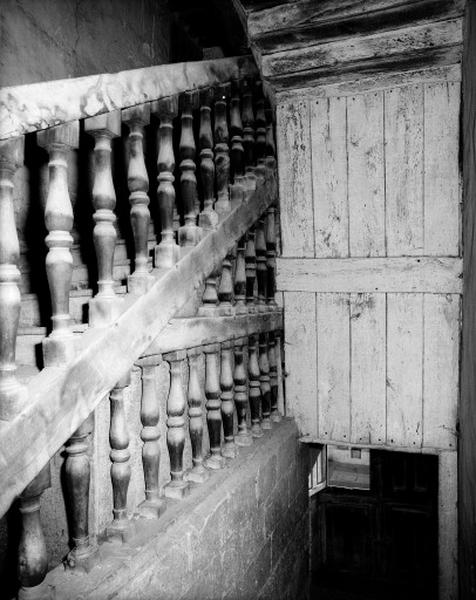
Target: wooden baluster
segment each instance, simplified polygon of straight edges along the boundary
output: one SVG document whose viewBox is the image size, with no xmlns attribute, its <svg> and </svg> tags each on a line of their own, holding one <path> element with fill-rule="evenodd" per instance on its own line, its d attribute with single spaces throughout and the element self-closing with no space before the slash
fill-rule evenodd
<svg viewBox="0 0 476 600">
<path fill-rule="evenodd" d="M 130 216 L 135 248 L 134 271 L 128 278 L 128 291 L 139 296 L 146 292 L 155 279 L 150 275 L 148 267 L 148 242 L 150 223 L 149 198 L 148 194 L 149 186 L 148 174 L 146 168 L 144 154 L 144 127 L 150 123 L 150 103 L 142 105 L 122 110 L 122 121 L 129 127 L 129 134 L 127 142 L 128 160 L 128 168 L 127 177 L 131 210 Z"/>
<path fill-rule="evenodd" d="M 190 488 L 188 482 L 184 479 L 183 456 L 185 441 L 185 420 L 184 416 L 186 405 L 186 397 L 183 389 L 181 373 L 183 361 L 186 359 L 186 351 L 182 350 L 165 354 L 163 358 L 169 363 L 171 375 L 169 393 L 167 401 L 167 443 L 170 461 L 170 468 L 171 480 L 164 488 L 164 492 L 166 496 L 171 498 L 180 499 L 190 492 Z"/>
<path fill-rule="evenodd" d="M 231 186 L 231 203 L 232 209 L 239 205 L 243 202 L 245 196 L 244 163 L 243 130 L 240 106 L 240 97 L 239 92 L 241 83 L 236 81 L 232 83 L 232 95 L 230 103 L 230 122 L 231 144 L 231 171 L 233 179 L 233 183 Z"/>
<path fill-rule="evenodd" d="M 267 209 L 266 215 L 265 226 L 266 250 L 266 266 L 267 270 L 266 285 L 266 302 L 268 306 L 272 308 L 277 306 L 275 298 L 275 290 L 276 248 L 276 238 L 275 231 L 276 211 L 275 207 L 272 206 Z"/>
<path fill-rule="evenodd" d="M 70 517 L 72 548 L 66 559 L 66 565 L 71 568 L 78 568 L 87 572 L 94 566 L 98 547 L 89 536 L 89 498 L 91 469 L 89 456 L 91 436 L 94 426 L 94 412 L 90 415 L 70 438 L 66 445 L 65 480 L 70 509 L 69 511 Z"/>
<path fill-rule="evenodd" d="M 73 211 L 68 190 L 67 157 L 68 151 L 79 146 L 79 122 L 76 121 L 38 132 L 37 136 L 38 144 L 47 149 L 49 156 L 48 170 L 49 180 L 45 211 L 45 222 L 48 234 L 45 240 L 48 250 L 46 261 L 46 268 L 52 307 L 52 330 L 48 338 L 43 341 L 43 351 L 45 366 L 52 366 L 67 362 L 74 356 L 74 337 L 70 327 L 71 323 L 69 300 L 73 269 L 73 260 L 71 252 L 73 241 L 71 234 L 73 223 Z"/>
<path fill-rule="evenodd" d="M 234 440 L 238 446 L 248 446 L 252 444 L 252 437 L 247 424 L 248 399 L 247 392 L 247 377 L 244 362 L 244 344 L 247 338 L 240 338 L 235 340 L 234 345 L 234 355 L 235 361 L 233 378 L 234 384 L 234 399 L 237 412 L 238 428 L 238 432 Z"/>
<path fill-rule="evenodd" d="M 233 314 L 233 306 L 232 302 L 233 298 L 233 285 L 232 266 L 233 254 L 231 250 L 226 256 L 222 263 L 222 270 L 218 292 L 219 303 L 216 312 L 217 315 L 229 315 Z"/>
<path fill-rule="evenodd" d="M 6 141 L 0 141 L 0 420 L 5 421 L 13 419 L 27 404 L 27 395 L 25 387 L 19 382 L 16 376 L 16 364 L 15 360 L 17 331 L 19 323 L 21 299 L 19 287 L 20 273 L 18 268 L 19 256 L 19 243 L 15 221 L 13 194 L 15 171 L 23 164 L 24 138 L 21 137 Z"/>
<path fill-rule="evenodd" d="M 257 339 L 255 335 L 249 336 L 248 351 L 249 397 L 251 417 L 251 429 L 252 437 L 258 438 L 263 436 L 263 432 L 261 425 L 261 395 L 260 372 L 257 349 Z"/>
<path fill-rule="evenodd" d="M 205 393 L 207 400 L 206 404 L 207 416 L 207 422 L 210 445 L 210 454 L 205 460 L 205 465 L 211 469 L 221 469 L 226 462 L 221 454 L 221 433 L 222 425 L 219 378 L 218 356 L 219 350 L 219 344 L 211 344 L 203 347 L 205 355 L 206 366 L 205 379 Z"/>
<path fill-rule="evenodd" d="M 232 366 L 233 342 L 223 342 L 221 346 L 221 369 L 220 376 L 221 398 L 221 404 L 224 438 L 224 443 L 222 451 L 222 455 L 227 458 L 234 458 L 236 455 L 236 447 L 234 441 L 234 416 L 233 393 L 233 371 Z"/>
<path fill-rule="evenodd" d="M 256 251 L 256 272 L 258 288 L 258 304 L 257 308 L 260 313 L 266 310 L 267 284 L 267 275 L 268 271 L 267 266 L 267 250 L 265 232 L 265 223 L 266 213 L 260 217 L 256 231 L 255 245 Z"/>
<path fill-rule="evenodd" d="M 208 479 L 209 475 L 208 471 L 204 468 L 203 445 L 202 394 L 199 377 L 199 366 L 201 351 L 200 347 L 188 350 L 189 372 L 188 397 L 189 409 L 189 427 L 192 450 L 192 468 L 186 475 L 186 480 L 201 483 Z"/>
<path fill-rule="evenodd" d="M 246 275 L 245 252 L 246 238 L 242 237 L 238 243 L 236 253 L 236 258 L 235 279 L 234 283 L 235 309 L 235 314 L 243 314 L 247 313 L 247 309 L 245 301 L 246 299 Z"/>
<path fill-rule="evenodd" d="M 18 600 L 45 600 L 53 598 L 52 594 L 45 581 L 48 568 L 47 550 L 40 517 L 40 501 L 42 493 L 50 486 L 50 468 L 48 463 L 43 469 L 26 488 L 19 498 L 19 508 L 21 516 L 21 531 L 18 550 L 18 578 L 20 585 Z"/>
<path fill-rule="evenodd" d="M 229 139 L 227 120 L 227 100 L 229 93 L 230 84 L 222 84 L 217 87 L 215 101 L 214 137 L 215 145 L 215 159 L 216 179 L 217 199 L 215 205 L 215 209 L 221 221 L 231 210 L 229 187 L 230 172 Z"/>
<path fill-rule="evenodd" d="M 160 442 L 160 406 L 156 388 L 156 380 L 157 368 L 161 361 L 160 357 L 156 357 L 144 358 L 140 360 L 142 375 L 141 409 L 140 414 L 142 428 L 140 436 L 143 442 L 142 453 L 142 462 L 144 477 L 145 500 L 138 506 L 138 512 L 141 517 L 157 519 L 165 508 L 165 503 L 160 497 L 159 488 Z"/>
<path fill-rule="evenodd" d="M 157 268 L 169 269 L 179 260 L 180 251 L 174 236 L 174 219 L 175 199 L 174 178 L 175 160 L 173 146 L 173 119 L 177 113 L 178 99 L 174 97 L 160 100 L 152 104 L 152 112 L 158 116 L 160 120 L 158 136 L 158 159 L 157 163 L 158 177 L 157 197 L 161 224 L 161 240 L 155 249 L 155 264 Z"/>
<path fill-rule="evenodd" d="M 286 415 L 284 393 L 283 378 L 284 371 L 283 350 L 282 346 L 283 332 L 279 331 L 275 331 L 275 341 L 276 339 L 275 348 L 276 357 L 277 373 L 278 395 L 278 409 L 281 414 Z"/>
<path fill-rule="evenodd" d="M 126 387 L 130 385 L 130 372 L 124 377 L 120 380 L 110 394 L 110 404 L 111 412 L 109 436 L 111 448 L 110 452 L 111 466 L 110 470 L 113 493 L 113 521 L 107 528 L 107 535 L 112 538 L 118 537 L 125 543 L 132 534 L 127 512 L 127 496 L 131 474 L 128 425 L 125 409 L 125 400 L 124 395 Z"/>
<path fill-rule="evenodd" d="M 199 133 L 200 153 L 200 166 L 203 195 L 203 209 L 199 216 L 199 224 L 204 231 L 211 231 L 217 228 L 218 220 L 218 216 L 214 209 L 215 167 L 213 149 L 213 135 L 211 121 L 211 104 L 214 93 L 213 89 L 206 89 L 201 93 L 200 100 L 200 129 Z"/>
<path fill-rule="evenodd" d="M 92 193 L 95 212 L 93 216 L 95 223 L 93 235 L 98 267 L 98 293 L 89 303 L 89 322 L 91 326 L 106 326 L 120 314 L 121 299 L 115 294 L 113 275 L 113 265 L 117 234 L 115 226 L 116 218 L 114 211 L 116 203 L 116 196 L 113 183 L 111 167 L 111 140 L 121 134 L 121 119 L 120 110 L 84 120 L 85 131 L 94 137 L 95 141 L 94 156 L 94 181 Z"/>
<path fill-rule="evenodd" d="M 252 313 L 256 312 L 257 308 L 255 304 L 255 296 L 254 291 L 255 291 L 256 269 L 257 271 L 256 262 L 255 237 L 255 229 L 253 226 L 246 236 L 245 259 L 246 285 L 246 305 L 248 312 Z"/>
<path fill-rule="evenodd" d="M 262 429 L 271 429 L 272 427 L 270 416 L 271 414 L 271 394 L 269 368 L 268 351 L 268 333 L 261 333 L 259 337 L 259 357 L 260 379 L 261 398 L 262 406 Z"/>
<path fill-rule="evenodd" d="M 266 148 L 266 128 L 265 103 L 263 92 L 262 81 L 255 81 L 255 108 L 256 122 L 255 120 L 256 128 L 256 143 L 255 147 L 256 151 L 257 166 L 256 173 L 260 176 L 265 176 Z"/>
<path fill-rule="evenodd" d="M 269 371 L 271 399 L 271 420 L 275 422 L 281 421 L 281 415 L 279 411 L 278 404 L 278 367 L 277 362 L 276 339 L 275 331 L 270 333 L 269 332 L 268 345 Z"/>
<path fill-rule="evenodd" d="M 181 135 L 179 149 L 181 162 L 180 163 L 181 179 L 180 177 L 181 194 L 184 210 L 184 225 L 179 228 L 178 236 L 182 254 L 185 254 L 199 242 L 202 236 L 201 229 L 196 225 L 198 213 L 197 208 L 198 202 L 197 182 L 195 173 L 196 169 L 195 161 L 196 151 L 193 128 L 193 114 L 192 110 L 196 93 L 192 92 L 185 92 L 182 96 Z"/>
<path fill-rule="evenodd" d="M 245 168 L 248 184 L 252 189 L 256 186 L 255 164 L 256 166 L 255 147 L 255 130 L 254 132 L 255 120 L 253 106 L 253 100 L 252 85 L 249 80 L 244 80 L 242 86 L 242 112 L 243 134 L 244 158 Z"/>
<path fill-rule="evenodd" d="M 273 110 L 270 108 L 265 108 L 266 128 L 266 147 L 265 149 L 266 163 L 268 167 L 274 169 L 276 165 L 276 146 L 274 134 L 274 121 Z"/>
</svg>

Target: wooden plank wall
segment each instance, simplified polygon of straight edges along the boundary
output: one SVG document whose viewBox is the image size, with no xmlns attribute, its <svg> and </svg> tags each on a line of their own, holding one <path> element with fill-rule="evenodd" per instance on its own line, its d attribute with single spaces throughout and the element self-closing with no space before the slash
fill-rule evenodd
<svg viewBox="0 0 476 600">
<path fill-rule="evenodd" d="M 340 86 L 338 95 L 332 86 L 290 92 L 278 97 L 277 132 L 281 207 L 282 257 L 278 262 L 278 287 L 284 294 L 287 382 L 287 405 L 297 419 L 302 433 L 317 441 L 394 447 L 400 449 L 455 450 L 460 326 L 461 263 L 459 146 L 460 68 L 421 71 L 421 77 L 381 89 L 377 83 L 364 90 L 355 85 Z"/>
</svg>

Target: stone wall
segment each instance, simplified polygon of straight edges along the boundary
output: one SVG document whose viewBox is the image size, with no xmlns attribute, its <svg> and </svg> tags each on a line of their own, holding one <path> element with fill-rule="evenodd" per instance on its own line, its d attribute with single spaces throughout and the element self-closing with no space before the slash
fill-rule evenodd
<svg viewBox="0 0 476 600">
<path fill-rule="evenodd" d="M 0 8 L 0 86 L 8 86 L 108 72 L 112 72 L 160 64 L 168 62 L 170 53 L 170 16 L 166 0 L 62 0 L 2 0 Z"/>
<path fill-rule="evenodd" d="M 298 443 L 298 432 L 292 419 L 286 419 L 251 447 L 240 449 L 240 455 L 222 471 L 213 473 L 207 482 L 195 487 L 184 501 L 167 500 L 167 509 L 158 522 L 137 520 L 135 537 L 125 546 L 103 544 L 101 548 L 101 565 L 86 574 L 71 574 L 58 567 L 47 576 L 48 584 L 55 587 L 56 598 L 100 600 L 104 598 L 120 600 L 159 598 L 170 600 L 214 599 L 239 600 L 272 598 L 293 600 L 307 598 L 308 538 L 307 449 Z"/>
</svg>

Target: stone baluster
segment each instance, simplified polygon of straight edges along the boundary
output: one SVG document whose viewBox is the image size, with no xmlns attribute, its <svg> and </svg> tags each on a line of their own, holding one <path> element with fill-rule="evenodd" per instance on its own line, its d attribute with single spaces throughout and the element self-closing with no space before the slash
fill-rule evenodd
<svg viewBox="0 0 476 600">
<path fill-rule="evenodd" d="M 222 271 L 218 291 L 219 304 L 216 310 L 216 314 L 224 316 L 233 314 L 233 282 L 232 269 L 233 253 L 231 250 L 222 262 Z"/>
<path fill-rule="evenodd" d="M 135 248 L 134 271 L 128 278 L 128 291 L 137 295 L 141 295 L 147 291 L 154 280 L 148 269 L 148 242 L 150 223 L 149 198 L 148 194 L 149 186 L 148 174 L 146 168 L 144 154 L 144 129 L 150 122 L 150 103 L 122 110 L 122 121 L 129 127 L 129 134 L 127 142 L 128 162 L 127 180 L 130 194 L 129 200 L 131 208 L 130 216 Z"/>
<path fill-rule="evenodd" d="M 94 426 L 94 412 L 89 416 L 70 438 L 66 444 L 65 479 L 69 508 L 72 548 L 66 559 L 66 565 L 71 568 L 78 568 L 87 572 L 91 569 L 95 562 L 95 556 L 98 548 L 96 544 L 91 538 L 89 532 L 89 500 L 91 469 L 89 454 L 92 433 Z"/>
<path fill-rule="evenodd" d="M 170 461 L 170 467 L 171 481 L 165 486 L 164 491 L 165 495 L 170 498 L 181 499 L 189 492 L 190 488 L 188 483 L 184 478 L 183 455 L 185 443 L 185 419 L 186 399 L 183 387 L 181 374 L 183 362 L 187 355 L 185 350 L 167 353 L 163 358 L 170 364 L 170 385 L 167 403 L 167 444 Z"/>
<path fill-rule="evenodd" d="M 243 314 L 247 313 L 246 300 L 246 273 L 245 254 L 246 238 L 242 237 L 237 244 L 235 274 L 234 282 L 235 312 L 237 314 Z"/>
<path fill-rule="evenodd" d="M 266 265 L 267 269 L 266 284 L 266 304 L 271 307 L 276 307 L 275 292 L 276 285 L 275 282 L 276 256 L 276 236 L 275 232 L 276 212 L 276 208 L 272 206 L 267 209 L 265 223 L 266 253 Z"/>
<path fill-rule="evenodd" d="M 224 459 L 221 453 L 221 434 L 222 424 L 218 360 L 219 348 L 219 344 L 212 344 L 202 347 L 205 354 L 205 393 L 207 400 L 206 405 L 208 430 L 210 445 L 210 454 L 205 460 L 206 466 L 211 469 L 221 469 L 224 465 Z"/>
<path fill-rule="evenodd" d="M 215 161 L 216 179 L 217 199 L 215 205 L 215 209 L 218 215 L 220 221 L 229 213 L 231 209 L 229 187 L 230 172 L 229 141 L 229 137 L 227 119 L 227 98 L 229 94 L 229 84 L 222 84 L 217 87 L 215 99 L 214 139 L 215 145 Z"/>
<path fill-rule="evenodd" d="M 256 158 L 255 155 L 255 121 L 253 105 L 253 94 L 250 80 L 244 80 L 242 86 L 242 112 L 243 134 L 244 159 L 246 175 L 249 182 L 253 186 L 256 178 L 255 173 Z"/>
<path fill-rule="evenodd" d="M 200 100 L 200 127 L 199 134 L 200 156 L 200 167 L 203 197 L 203 209 L 199 216 L 199 224 L 204 231 L 212 231 L 217 228 L 218 220 L 218 216 L 214 209 L 215 195 L 214 197 L 215 181 L 215 167 L 213 149 L 213 134 L 211 122 L 211 103 L 213 99 L 213 89 L 206 89 L 201 93 Z"/>
<path fill-rule="evenodd" d="M 233 352 L 233 342 L 223 342 L 221 345 L 221 369 L 220 376 L 221 398 L 221 404 L 224 438 L 224 442 L 222 451 L 222 455 L 227 458 L 234 458 L 236 455 L 236 448 L 234 440 L 234 415 L 233 392 L 233 370 L 232 366 Z"/>
<path fill-rule="evenodd" d="M 255 122 L 256 126 L 256 145 L 255 143 L 257 166 L 257 174 L 261 176 L 265 176 L 266 148 L 266 128 L 265 103 L 265 99 L 263 93 L 263 89 L 262 82 L 258 80 L 255 83 L 255 114 L 256 118 Z"/>
<path fill-rule="evenodd" d="M 184 225 L 180 227 L 178 236 L 182 254 L 186 253 L 200 241 L 202 233 L 200 228 L 197 225 L 197 215 L 198 217 L 197 205 L 199 207 L 196 174 L 195 176 L 196 167 L 195 163 L 196 151 L 193 128 L 193 111 L 194 99 L 197 93 L 189 92 L 185 92 L 182 96 L 181 131 L 181 135 L 179 147 L 180 159 L 181 159 L 180 166 L 181 178 L 180 176 L 181 194 L 184 210 Z"/>
<path fill-rule="evenodd" d="M 48 464 L 25 489 L 19 498 L 19 507 L 21 518 L 21 530 L 18 551 L 18 578 L 20 585 L 18 600 L 50 600 L 53 596 L 45 581 L 48 568 L 48 560 L 46 544 L 40 517 L 40 502 L 42 493 L 50 486 L 50 468 Z"/>
<path fill-rule="evenodd" d="M 234 399 L 237 412 L 238 427 L 238 431 L 235 437 L 235 441 L 238 446 L 248 446 L 252 444 L 252 439 L 251 434 L 248 428 L 247 419 L 248 404 L 247 385 L 247 377 L 244 362 L 244 345 L 247 338 L 237 338 L 234 343 L 234 358 L 235 360 L 233 378 L 234 384 Z"/>
<path fill-rule="evenodd" d="M 46 149 L 49 155 L 48 171 L 49 179 L 45 210 L 45 222 L 48 234 L 45 240 L 48 250 L 46 261 L 46 268 L 52 307 L 52 330 L 48 338 L 43 341 L 43 351 L 45 366 L 51 366 L 66 362 L 74 356 L 74 338 L 71 328 L 71 319 L 69 305 L 69 300 L 73 269 L 73 260 L 71 252 L 73 241 L 71 233 L 73 225 L 73 211 L 68 190 L 67 155 L 70 150 L 79 147 L 79 122 L 76 121 L 38 132 L 37 136 L 38 144 Z"/>
<path fill-rule="evenodd" d="M 252 437 L 258 438 L 263 436 L 263 431 L 261 425 L 261 395 L 260 370 L 258 361 L 257 340 L 255 335 L 251 335 L 249 338 L 248 347 L 248 364 L 249 386 L 249 398 L 251 417 L 251 431 Z"/>
<path fill-rule="evenodd" d="M 260 313 L 266 310 L 267 284 L 267 250 L 265 232 L 265 224 L 266 212 L 259 219 L 256 229 L 255 245 L 256 253 L 256 274 L 258 293 L 257 308 Z"/>
<path fill-rule="evenodd" d="M 281 421 L 281 415 L 278 406 L 278 367 L 277 362 L 276 339 L 275 332 L 270 332 L 268 339 L 268 347 L 269 369 L 271 400 L 271 420 L 275 422 Z"/>
<path fill-rule="evenodd" d="M 259 337 L 259 359 L 260 381 L 262 412 L 262 429 L 271 429 L 272 427 L 270 416 L 271 414 L 271 393 L 269 369 L 268 350 L 268 333 L 261 333 Z"/>
<path fill-rule="evenodd" d="M 157 268 L 169 269 L 180 259 L 180 251 L 174 236 L 174 219 L 175 199 L 174 178 L 175 160 L 173 146 L 173 119 L 176 115 L 178 103 L 176 97 L 171 97 L 154 102 L 152 106 L 152 112 L 159 117 L 160 121 L 158 136 L 158 158 L 157 162 L 158 180 L 157 196 L 161 226 L 161 240 L 155 249 L 155 264 Z"/>
<path fill-rule="evenodd" d="M 130 523 L 127 512 L 127 496 L 131 474 L 129 443 L 129 437 L 125 407 L 125 390 L 130 384 L 130 372 L 116 384 L 110 395 L 110 408 L 111 412 L 109 436 L 111 450 L 110 451 L 111 466 L 110 470 L 113 494 L 113 520 L 106 530 L 110 538 L 118 537 L 126 542 L 130 535 Z"/>
<path fill-rule="evenodd" d="M 203 448 L 202 391 L 201 391 L 199 375 L 199 365 L 201 353 L 200 347 L 193 348 L 188 351 L 189 373 L 188 395 L 189 413 L 189 428 L 192 451 L 192 468 L 186 475 L 186 480 L 201 483 L 208 479 L 209 473 L 204 467 Z"/>
<path fill-rule="evenodd" d="M 140 435 L 143 442 L 142 453 L 142 462 L 144 478 L 145 500 L 139 505 L 138 510 L 140 517 L 157 519 L 165 508 L 164 501 L 160 498 L 159 489 L 160 443 L 160 406 L 156 388 L 156 378 L 157 368 L 161 361 L 160 357 L 155 356 L 146 358 L 140 359 L 142 390 L 140 415 L 142 427 Z"/>
<path fill-rule="evenodd" d="M 16 377 L 16 364 L 15 360 L 17 331 L 19 323 L 21 299 L 19 288 L 20 272 L 18 268 L 19 256 L 19 243 L 15 221 L 13 194 L 15 171 L 23 165 L 24 137 L 0 142 L 0 421 L 7 421 L 13 419 L 27 404 L 27 397 L 26 390 Z"/>
<path fill-rule="evenodd" d="M 266 146 L 265 151 L 266 159 L 266 163 L 269 168 L 274 168 L 276 165 L 276 146 L 274 132 L 274 127 L 273 110 L 270 108 L 265 108 L 266 128 Z"/>
<path fill-rule="evenodd" d="M 95 212 L 93 216 L 95 223 L 93 234 L 94 244 L 96 252 L 98 269 L 98 292 L 89 304 L 89 321 L 91 326 L 102 326 L 107 325 L 119 315 L 121 302 L 114 289 L 113 270 L 114 253 L 117 239 L 115 208 L 116 204 L 116 196 L 112 178 L 111 163 L 111 140 L 121 134 L 121 116 L 119 110 L 109 113 L 85 119 L 85 131 L 94 137 L 95 141 L 94 156 L 94 180 L 92 194 Z"/>
<path fill-rule="evenodd" d="M 255 288 L 256 272 L 257 268 L 256 263 L 255 236 L 255 228 L 251 228 L 246 236 L 245 259 L 246 289 L 246 305 L 248 312 L 252 313 L 257 311 L 255 303 Z"/>
</svg>

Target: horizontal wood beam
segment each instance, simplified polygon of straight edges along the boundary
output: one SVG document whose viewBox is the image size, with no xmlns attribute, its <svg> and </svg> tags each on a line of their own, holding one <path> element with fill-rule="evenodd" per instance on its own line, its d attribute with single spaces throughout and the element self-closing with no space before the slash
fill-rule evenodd
<svg viewBox="0 0 476 600">
<path fill-rule="evenodd" d="M 239 238 L 255 223 L 257 219 L 276 198 L 277 188 L 274 171 L 267 168 L 265 180 L 259 179 L 256 191 L 226 217 L 215 231 L 209 234 L 172 268 L 160 276 L 149 291 L 131 304 L 113 324 L 100 330 L 90 330 L 80 337 L 81 350 L 72 362 L 61 368 L 46 368 L 30 381 L 27 388 L 29 405 L 14 421 L 0 423 L 0 515 L 4 514 L 13 500 L 32 480 L 72 434 L 153 342 L 174 316 L 200 288 L 206 278 L 221 262 Z"/>
<path fill-rule="evenodd" d="M 255 63 L 251 57 L 245 56 L 204 61 L 178 63 L 89 76 L 2 88 L 0 92 L 0 140 L 47 128 L 58 124 L 133 106 L 177 94 L 185 91 L 214 85 L 247 76 L 253 76 L 257 74 Z"/>
<path fill-rule="evenodd" d="M 394 444 L 389 444 L 384 442 L 379 444 L 373 443 L 354 443 L 344 442 L 341 440 L 331 440 L 310 435 L 306 435 L 299 438 L 300 442 L 308 444 L 331 445 L 344 446 L 349 448 L 375 449 L 380 450 L 384 449 L 396 452 L 403 452 L 415 454 L 424 454 L 435 455 L 452 456 L 456 457 L 456 450 L 450 450 L 422 445 L 418 446 L 409 445 L 407 446 L 401 446 Z"/>
<path fill-rule="evenodd" d="M 245 315 L 209 317 L 177 318 L 172 320 L 142 355 L 146 357 L 182 349 L 195 347 L 213 343 L 218 343 L 228 340 L 247 336 L 253 333 L 269 332 L 281 329 L 283 325 L 282 309 L 275 309 L 269 312 Z"/>
<path fill-rule="evenodd" d="M 444 293 L 462 294 L 462 262 L 461 258 L 436 257 L 400 257 L 396 258 L 328 258 L 319 259 L 277 258 L 277 290 L 284 291 L 354 293 L 374 292 L 405 293 L 419 292 L 426 293 Z"/>
</svg>

